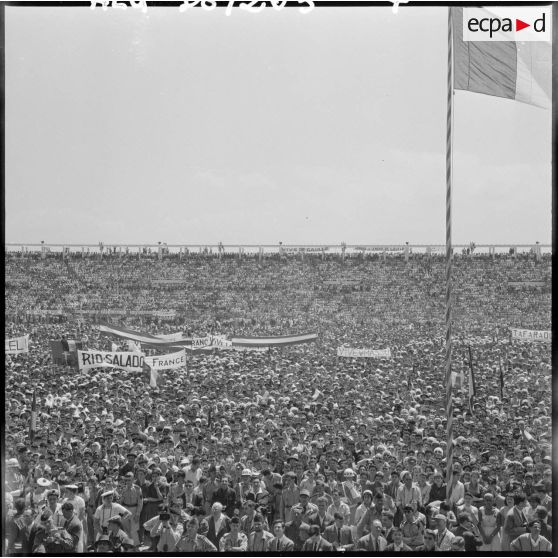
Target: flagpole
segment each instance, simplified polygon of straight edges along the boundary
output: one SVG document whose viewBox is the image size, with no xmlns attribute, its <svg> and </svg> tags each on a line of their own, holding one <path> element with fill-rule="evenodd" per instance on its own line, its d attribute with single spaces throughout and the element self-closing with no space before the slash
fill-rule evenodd
<svg viewBox="0 0 558 558">
<path fill-rule="evenodd" d="M 452 294 L 451 287 L 452 265 L 451 207 L 452 174 L 453 138 L 453 70 L 453 26 L 451 9 L 448 5 L 448 61 L 447 84 L 447 122 L 446 145 L 446 314 L 445 318 L 446 328 L 445 372 L 446 394 L 447 440 L 446 473 L 447 491 L 446 496 L 449 504 L 452 489 L 453 441 L 453 408 L 451 378 L 452 348 Z"/>
</svg>

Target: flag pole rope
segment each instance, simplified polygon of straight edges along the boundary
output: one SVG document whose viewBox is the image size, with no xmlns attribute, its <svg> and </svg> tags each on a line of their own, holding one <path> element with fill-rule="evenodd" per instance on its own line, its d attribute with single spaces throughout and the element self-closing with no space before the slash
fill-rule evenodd
<svg viewBox="0 0 558 558">
<path fill-rule="evenodd" d="M 445 373 L 446 395 L 447 439 L 446 470 L 447 496 L 448 504 L 451 494 L 453 455 L 453 409 L 451 375 L 452 353 L 452 243 L 451 201 L 452 185 L 453 125 L 453 91 L 454 87 L 453 80 L 453 33 L 452 10 L 448 5 L 448 61 L 447 84 L 447 123 L 446 146 L 446 314 L 445 319 L 446 329 Z"/>
</svg>

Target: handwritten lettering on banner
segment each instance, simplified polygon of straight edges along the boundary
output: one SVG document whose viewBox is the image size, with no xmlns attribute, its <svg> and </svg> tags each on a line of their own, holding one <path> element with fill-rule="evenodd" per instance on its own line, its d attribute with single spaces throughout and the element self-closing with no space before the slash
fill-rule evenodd
<svg viewBox="0 0 558 558">
<path fill-rule="evenodd" d="M 141 371 L 144 364 L 144 355 L 132 352 L 115 352 L 93 351 L 82 351 L 78 350 L 78 368 L 81 370 L 86 370 L 91 368 L 107 366 L 121 368 L 130 371 Z"/>
<path fill-rule="evenodd" d="M 531 330 L 515 328 L 510 328 L 512 340 L 517 340 L 531 342 L 545 342 L 552 343 L 552 331 L 545 331 Z"/>
<path fill-rule="evenodd" d="M 365 251 L 374 252 L 402 253 L 404 252 L 404 247 L 400 246 L 378 246 L 372 247 L 360 246 L 356 246 L 354 250 L 365 252 Z"/>
<path fill-rule="evenodd" d="M 174 369 L 186 366 L 186 353 L 185 348 L 177 352 L 165 355 L 161 355 L 149 357 L 145 357 L 145 363 L 151 367 L 151 369 L 155 370 Z"/>
<path fill-rule="evenodd" d="M 360 358 L 391 358 L 391 352 L 390 348 L 383 349 L 379 350 L 369 349 L 361 349 L 342 347 L 337 348 L 337 356 L 341 357 Z"/>
<path fill-rule="evenodd" d="M 267 7 L 272 7 L 276 12 L 281 10 L 287 5 L 287 0 L 247 0 L 243 1 L 235 0 L 228 0 L 225 12 L 227 16 L 231 16 L 233 7 L 237 7 L 242 10 L 252 13 L 258 13 Z M 105 12 L 110 7 L 124 10 L 129 7 L 141 10 L 144 14 L 147 12 L 147 0 L 130 0 L 126 2 L 119 0 L 91 0 L 91 10 L 100 5 Z M 213 11 L 217 6 L 217 0 L 184 0 L 179 7 L 179 11 L 184 12 L 192 8 L 198 7 L 208 11 Z M 299 7 L 300 13 L 306 14 L 312 11 L 315 7 L 314 0 L 297 0 L 296 3 Z"/>
<path fill-rule="evenodd" d="M 232 347 L 232 341 L 226 339 L 224 335 L 210 335 L 200 338 L 192 338 L 192 349 L 217 348 Z"/>
<path fill-rule="evenodd" d="M 25 335 L 17 338 L 5 339 L 5 354 L 15 355 L 29 352 L 29 335 Z"/>
</svg>

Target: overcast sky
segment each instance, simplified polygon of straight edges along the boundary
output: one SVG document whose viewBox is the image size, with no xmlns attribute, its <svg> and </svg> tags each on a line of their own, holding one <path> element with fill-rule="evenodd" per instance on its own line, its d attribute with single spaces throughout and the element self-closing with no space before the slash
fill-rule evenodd
<svg viewBox="0 0 558 558">
<path fill-rule="evenodd" d="M 445 243 L 445 160 L 447 8 L 401 8 L 396 16 L 390 8 L 318 8 L 303 16 L 297 9 L 267 10 L 254 15 L 237 9 L 227 18 L 222 8 L 211 12 L 150 7 L 146 14 L 130 9 L 6 7 L 6 242 L 89 243 L 265 243 L 433 243 Z M 512 101 L 459 91 L 455 93 L 454 243 L 551 242 L 551 112 Z"/>
</svg>

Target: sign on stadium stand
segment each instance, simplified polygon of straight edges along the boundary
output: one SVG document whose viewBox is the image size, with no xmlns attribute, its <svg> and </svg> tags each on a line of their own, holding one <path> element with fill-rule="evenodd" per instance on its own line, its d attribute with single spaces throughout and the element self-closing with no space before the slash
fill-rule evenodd
<svg viewBox="0 0 558 558">
<path fill-rule="evenodd" d="M 5 354 L 15 355 L 29 352 L 29 335 L 19 337 L 10 339 L 5 339 Z"/>
<path fill-rule="evenodd" d="M 512 340 L 516 340 L 530 342 L 543 342 L 552 343 L 552 331 L 546 331 L 532 330 L 515 328 L 511 328 L 511 336 Z"/>
</svg>

